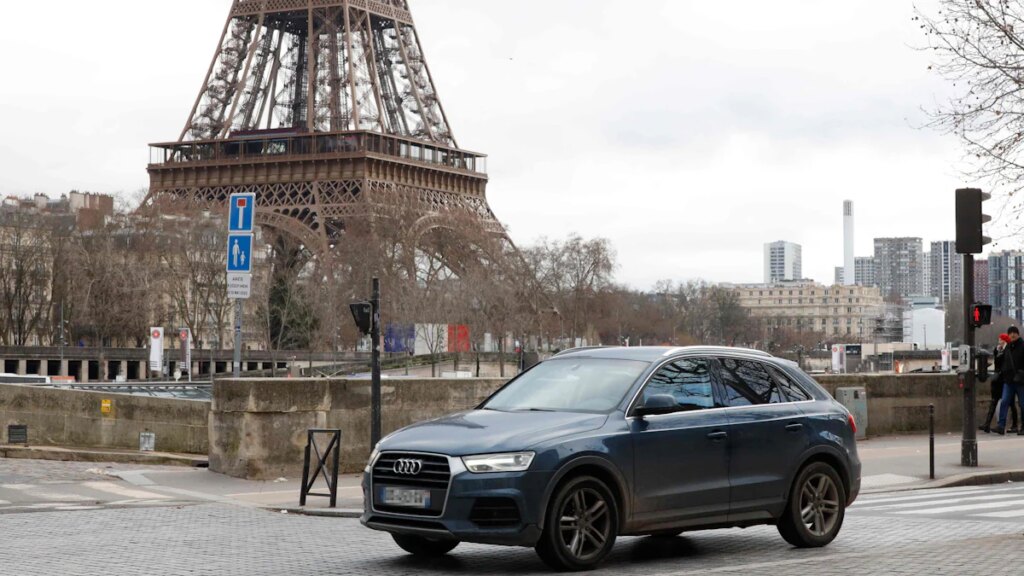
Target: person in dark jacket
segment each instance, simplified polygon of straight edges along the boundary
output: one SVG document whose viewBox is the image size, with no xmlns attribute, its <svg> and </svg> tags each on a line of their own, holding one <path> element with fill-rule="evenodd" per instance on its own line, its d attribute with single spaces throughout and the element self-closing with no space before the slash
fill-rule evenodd
<svg viewBox="0 0 1024 576">
<path fill-rule="evenodd" d="M 996 416 L 996 411 L 1002 398 L 1004 386 L 1000 369 L 1001 367 L 1001 358 L 996 357 L 995 368 L 990 383 L 990 401 L 986 418 L 981 426 L 978 429 L 986 433 L 991 433 L 991 426 Z M 1010 433 L 1019 432 L 1018 423 L 1018 413 L 1016 404 L 1010 403 L 1010 413 L 1013 424 L 1009 431 Z M 1000 341 L 997 345 L 997 350 L 1002 350 L 1010 341 L 1009 335 L 1004 333 L 999 336 Z"/>
<path fill-rule="evenodd" d="M 1000 405 L 998 426 L 994 431 L 1002 436 L 1005 432 L 1006 418 L 1010 403 L 1016 401 L 1021 403 L 1021 409 L 1024 413 L 1024 396 L 1020 393 L 1024 391 L 1024 344 L 1021 340 L 1019 329 L 1015 326 L 1011 326 L 1007 331 L 1010 342 L 1004 346 L 996 349 L 996 361 L 999 368 L 999 374 L 1003 384 L 1003 393 Z M 1024 435 L 1024 430 L 1019 430 L 1017 435 Z"/>
</svg>

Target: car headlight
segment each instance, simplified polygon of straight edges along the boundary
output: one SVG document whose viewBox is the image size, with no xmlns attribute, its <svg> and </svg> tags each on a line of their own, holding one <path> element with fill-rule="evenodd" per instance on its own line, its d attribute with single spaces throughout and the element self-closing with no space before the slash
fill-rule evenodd
<svg viewBox="0 0 1024 576">
<path fill-rule="evenodd" d="M 378 443 L 374 448 L 371 453 L 366 466 L 363 471 L 368 473 L 372 471 L 372 467 L 379 454 L 379 448 L 380 444 Z"/>
<path fill-rule="evenodd" d="M 468 456 L 462 457 L 463 462 L 468 470 L 473 473 L 522 472 L 529 468 L 535 456 L 535 452 L 519 452 L 511 453 Z"/>
</svg>

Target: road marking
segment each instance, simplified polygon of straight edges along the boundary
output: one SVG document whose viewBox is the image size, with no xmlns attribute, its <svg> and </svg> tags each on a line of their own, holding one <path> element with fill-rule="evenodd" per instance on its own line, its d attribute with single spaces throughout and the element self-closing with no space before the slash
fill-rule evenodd
<svg viewBox="0 0 1024 576">
<path fill-rule="evenodd" d="M 1009 511 L 977 514 L 973 516 L 979 517 L 992 518 L 1015 518 L 1024 517 L 1024 510 L 1013 510 Z"/>
<path fill-rule="evenodd" d="M 102 506 L 91 505 L 72 505 L 70 506 L 59 506 L 54 508 L 55 510 L 62 511 L 76 511 L 93 510 L 97 510 L 102 508 Z"/>
<path fill-rule="evenodd" d="M 971 489 L 959 490 L 939 493 L 925 494 L 920 494 L 920 492 L 914 492 L 907 496 L 888 497 L 880 498 L 859 498 L 851 507 L 856 507 L 871 506 L 882 503 L 910 501 L 915 500 L 931 499 L 939 497 L 963 495 L 989 493 L 998 491 L 994 489 L 972 488 Z"/>
<path fill-rule="evenodd" d="M 957 512 L 964 512 L 976 510 L 1003 508 L 1008 506 L 1017 504 L 1016 502 L 1012 502 L 1002 501 L 1004 502 L 987 503 L 968 505 L 952 506 L 923 510 L 910 510 L 897 512 L 900 514 L 927 515 L 933 515 Z"/>
<path fill-rule="evenodd" d="M 90 489 L 115 495 L 124 499 L 126 498 L 136 500 L 157 499 L 162 500 L 169 499 L 172 497 L 156 493 L 137 489 L 112 482 L 85 482 L 80 485 Z"/>
<path fill-rule="evenodd" d="M 0 500 L 0 506 L 4 506 L 12 504 L 11 503 L 10 501 L 2 500 Z"/>
<path fill-rule="evenodd" d="M 889 504 L 878 506 L 871 506 L 863 507 L 860 509 L 877 511 L 892 510 L 930 506 L 942 506 L 961 503 L 962 502 L 971 502 L 1014 499 L 1020 498 L 1019 494 L 999 494 L 995 495 L 983 495 L 959 498 L 919 501 L 900 504 Z"/>
</svg>

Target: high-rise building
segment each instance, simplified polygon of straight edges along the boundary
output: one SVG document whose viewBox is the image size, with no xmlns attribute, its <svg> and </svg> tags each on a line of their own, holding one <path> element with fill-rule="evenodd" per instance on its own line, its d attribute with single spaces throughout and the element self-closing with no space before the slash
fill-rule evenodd
<svg viewBox="0 0 1024 576">
<path fill-rule="evenodd" d="M 989 303 L 992 301 L 990 291 L 989 260 L 979 259 L 974 262 L 974 288 L 975 300 L 980 302 Z"/>
<path fill-rule="evenodd" d="M 933 263 L 931 255 L 933 253 L 927 251 L 923 253 L 922 282 L 923 290 L 921 295 L 938 298 L 935 295 L 938 286 L 933 286 Z"/>
<path fill-rule="evenodd" d="M 993 307 L 993 315 L 1011 317 L 1017 324 L 1024 322 L 1024 266 L 1024 252 L 1002 252 L 989 255 L 988 264 L 990 302 Z"/>
<path fill-rule="evenodd" d="M 874 242 L 875 280 L 884 298 L 912 296 L 926 294 L 923 283 L 924 260 L 922 238 L 876 238 Z"/>
<path fill-rule="evenodd" d="M 834 272 L 834 285 L 844 285 L 845 270 L 845 266 L 836 266 Z"/>
<path fill-rule="evenodd" d="M 931 243 L 930 261 L 927 268 L 930 282 L 926 283 L 929 294 L 939 299 L 940 304 L 947 304 L 962 293 L 963 275 L 962 256 L 956 253 L 955 241 L 939 241 Z M 975 295 L 981 294 L 976 290 Z"/>
<path fill-rule="evenodd" d="M 854 233 L 854 222 L 853 201 L 847 199 L 844 203 L 844 272 L 843 277 L 846 285 L 856 285 L 855 278 Z"/>
<path fill-rule="evenodd" d="M 855 280 L 857 285 L 869 287 L 876 286 L 875 263 L 874 257 L 855 257 Z"/>
<path fill-rule="evenodd" d="M 802 247 L 798 244 L 782 241 L 764 244 L 764 283 L 772 283 L 802 279 Z"/>
</svg>

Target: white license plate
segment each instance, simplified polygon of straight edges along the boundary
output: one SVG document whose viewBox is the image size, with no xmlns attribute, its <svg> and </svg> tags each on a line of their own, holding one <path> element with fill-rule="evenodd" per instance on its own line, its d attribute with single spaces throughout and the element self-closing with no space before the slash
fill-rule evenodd
<svg viewBox="0 0 1024 576">
<path fill-rule="evenodd" d="M 380 500 L 384 505 L 417 508 L 430 508 L 431 495 L 429 490 L 421 490 L 391 487 L 380 487 Z"/>
</svg>

